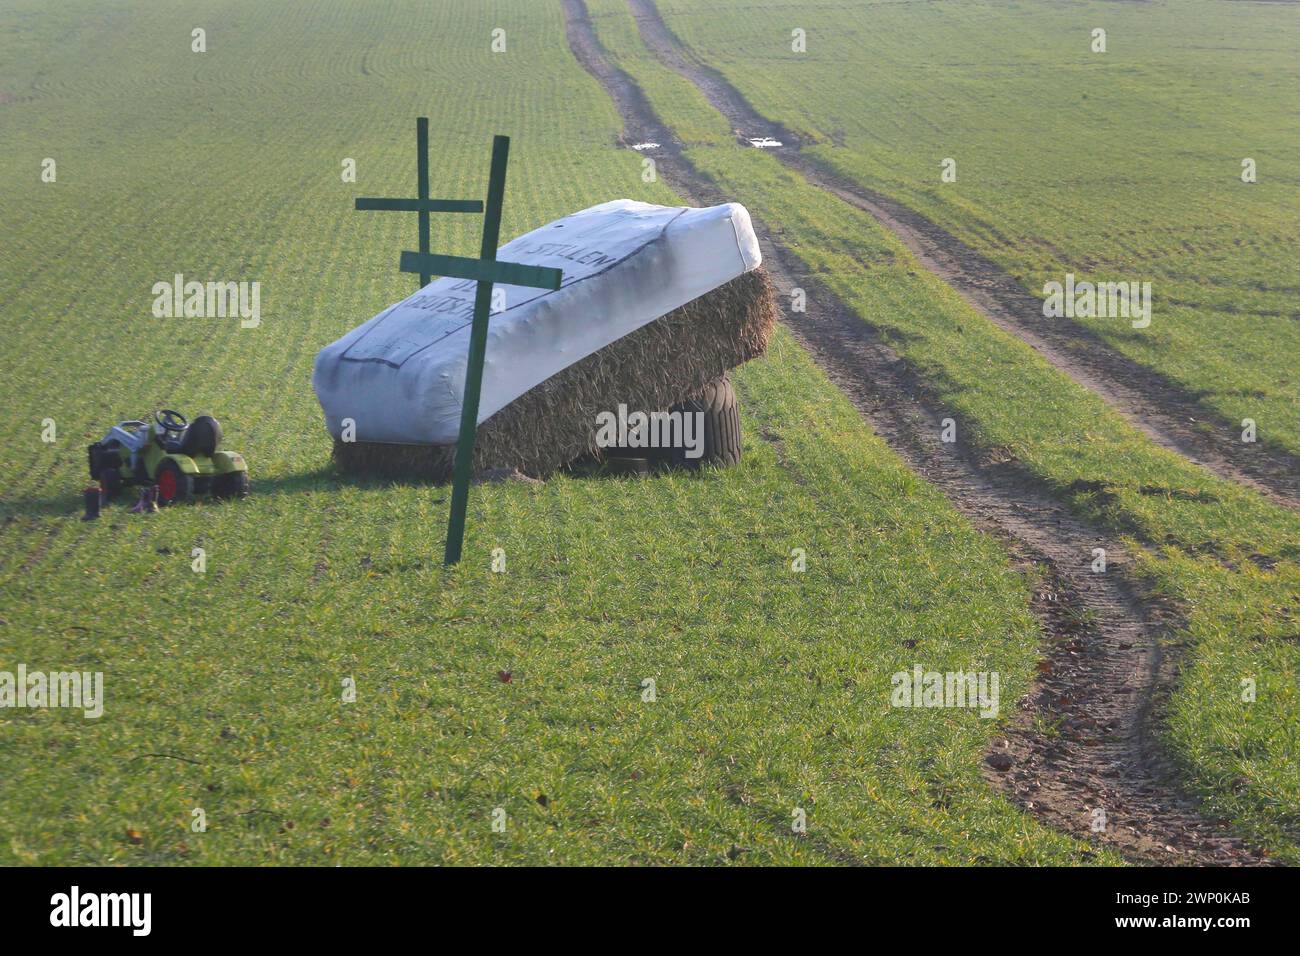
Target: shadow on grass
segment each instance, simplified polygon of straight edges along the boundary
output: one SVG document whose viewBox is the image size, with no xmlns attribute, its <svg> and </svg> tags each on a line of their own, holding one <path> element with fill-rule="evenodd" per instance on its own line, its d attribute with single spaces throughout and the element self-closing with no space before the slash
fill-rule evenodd
<svg viewBox="0 0 1300 956">
<path fill-rule="evenodd" d="M 394 483 L 375 479 L 354 479 L 340 474 L 330 464 L 311 471 L 268 478 L 251 480 L 251 497 L 269 494 L 296 494 L 306 492 L 335 490 L 345 484 L 366 487 L 381 488 Z M 0 522 L 7 523 L 22 517 L 80 517 L 83 513 L 83 501 L 82 488 L 54 496 L 0 501 Z M 124 511 L 136 502 L 141 485 L 127 485 L 115 503 L 102 505 L 104 514 L 117 510 Z M 195 495 L 195 501 L 223 506 L 229 503 L 215 500 L 205 493 Z"/>
<path fill-rule="evenodd" d="M 450 494 L 451 483 L 440 484 L 411 475 L 365 476 L 347 474 L 328 464 L 310 471 L 251 480 L 250 498 L 334 491 L 346 486 L 363 489 L 381 490 L 398 487 L 425 487 Z M 668 474 L 706 478 L 714 469 L 707 467 L 696 469 L 676 467 L 651 460 L 643 470 L 628 464 L 581 459 L 558 472 L 571 480 L 649 479 Z M 84 504 L 81 490 L 72 490 L 55 496 L 0 501 L 0 524 L 7 524 L 22 518 L 61 517 L 82 517 Z M 137 501 L 139 486 L 132 485 L 124 488 L 116 503 L 102 505 L 105 516 L 116 510 L 124 511 Z M 206 494 L 197 494 L 195 501 L 224 507 L 230 502 L 216 501 Z M 510 477 L 476 480 L 475 484 L 494 483 L 509 483 Z M 534 486 L 545 483 L 530 478 L 527 483 Z"/>
</svg>

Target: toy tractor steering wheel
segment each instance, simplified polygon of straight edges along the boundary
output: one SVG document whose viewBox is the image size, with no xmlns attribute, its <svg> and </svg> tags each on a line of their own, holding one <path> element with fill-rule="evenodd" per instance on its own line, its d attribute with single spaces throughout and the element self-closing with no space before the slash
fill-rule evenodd
<svg viewBox="0 0 1300 956">
<path fill-rule="evenodd" d="M 168 432 L 182 432 L 187 428 L 189 423 L 185 416 L 176 411 L 169 409 L 162 409 L 155 412 L 155 422 L 163 429 Z"/>
</svg>

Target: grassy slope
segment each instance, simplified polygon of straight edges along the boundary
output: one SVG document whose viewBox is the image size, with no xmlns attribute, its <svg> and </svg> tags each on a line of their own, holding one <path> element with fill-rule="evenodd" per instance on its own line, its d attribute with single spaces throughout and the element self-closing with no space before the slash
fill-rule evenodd
<svg viewBox="0 0 1300 956">
<path fill-rule="evenodd" d="M 1292 5 L 1196 1 L 1152 4 L 1094 2 L 836 3 L 720 1 L 704 17 L 690 0 L 659 0 L 668 25 L 734 82 L 765 115 L 780 120 L 817 144 L 812 152 L 849 177 L 903 200 L 988 254 L 1036 294 L 1069 271 L 1081 278 L 1146 280 L 1153 284 L 1154 323 L 1143 331 L 1115 319 L 1081 320 L 1121 351 L 1173 378 L 1233 422 L 1255 418 L 1262 439 L 1300 451 L 1300 385 L 1292 359 L 1300 350 L 1294 241 L 1300 219 L 1300 149 L 1296 122 L 1300 13 Z M 1257 160 L 1259 182 L 1248 186 L 1239 180 L 1243 156 Z M 958 182 L 940 183 L 940 161 L 957 159 Z M 1092 28 L 1107 29 L 1107 53 L 1090 52 Z M 807 53 L 790 52 L 792 28 L 807 30 Z"/>
<path fill-rule="evenodd" d="M 870 218 L 787 172 L 773 156 L 736 145 L 726 123 L 685 80 L 661 67 L 645 50 L 622 0 L 594 0 L 590 5 L 601 40 L 647 92 L 663 117 L 683 116 L 691 136 L 690 159 L 780 233 L 784 242 L 849 305 L 882 330 L 950 405 L 964 438 L 1017 459 L 1108 532 L 1106 537 L 1130 541 L 1153 584 L 1183 605 L 1189 616 L 1182 639 L 1194 649 L 1170 711 L 1167 737 L 1194 787 L 1221 813 L 1292 861 L 1300 858 L 1295 842 L 1300 831 L 1300 702 L 1297 698 L 1300 652 L 1294 637 L 1300 626 L 1300 519 L 1155 447 L 1097 399 L 1042 361 L 1027 346 L 986 322 Z M 1257 701 L 1241 701 L 1241 679 L 1257 681 Z"/>
<path fill-rule="evenodd" d="M 912 665 L 999 670 L 1005 708 L 1026 686 L 1037 651 L 1023 580 L 931 490 L 902 468 L 788 337 L 740 374 L 748 428 L 746 463 L 730 472 L 641 483 L 575 478 L 475 490 L 465 564 L 448 574 L 437 563 L 447 497 L 441 489 L 346 484 L 334 476 L 308 373 L 316 349 L 411 288 L 393 266 L 416 228 L 409 215 L 352 213 L 353 195 L 410 195 L 414 114 L 433 117 L 435 195 L 480 195 L 491 133 L 513 134 L 506 234 L 613 195 L 670 200 L 663 186 L 642 184 L 638 157 L 614 148 L 617 117 L 602 90 L 570 59 L 556 7 L 518 1 L 489 4 L 207 4 L 163 11 L 122 4 L 10 5 L 0 17 L 0 87 L 17 98 L 0 107 L 0 213 L 6 221 L 0 458 L 7 480 L 0 506 L 0 668 L 103 670 L 107 713 L 95 723 L 63 710 L 0 712 L 0 863 L 781 861 L 1079 861 L 1093 856 L 1013 810 L 980 782 L 978 760 L 993 725 L 967 712 L 889 710 L 889 674 Z M 236 506 L 193 505 L 144 519 L 115 510 L 95 525 L 77 521 L 85 446 L 110 421 L 162 404 L 217 413 L 254 470 L 255 497 Z M 174 274 L 263 282 L 263 327 L 241 331 L 232 320 L 154 320 L 149 286 Z M 439 217 L 437 248 L 473 253 L 476 221 Z M 793 807 L 809 811 L 808 838 L 789 835 Z M 492 27 L 507 27 L 509 54 L 487 52 Z M 189 53 L 189 30 L 206 27 L 210 53 Z M 340 159 L 358 158 L 360 183 L 339 182 Z M 45 155 L 59 160 L 57 184 L 36 182 Z M 190 548 L 208 549 L 207 575 L 190 572 Z M 45 416 L 59 423 L 57 444 L 37 440 Z M 489 552 L 504 547 L 508 572 L 489 574 Z M 808 572 L 788 570 L 794 547 L 808 550 Z M 344 677 L 357 680 L 357 703 L 339 702 Z M 494 807 L 508 811 L 507 833 L 490 831 Z M 641 702 L 643 678 L 656 678 L 658 701 Z M 194 808 L 206 811 L 208 832 L 190 832 Z"/>
</svg>

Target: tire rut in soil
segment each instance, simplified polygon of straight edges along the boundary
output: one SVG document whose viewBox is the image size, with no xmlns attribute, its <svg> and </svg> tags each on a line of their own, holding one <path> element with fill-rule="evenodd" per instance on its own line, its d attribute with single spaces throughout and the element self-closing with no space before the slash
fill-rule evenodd
<svg viewBox="0 0 1300 956">
<path fill-rule="evenodd" d="M 1031 604 L 1048 644 L 1038 680 L 986 757 L 985 777 L 1045 823 L 1094 844 L 1109 846 L 1134 861 L 1178 865 L 1264 863 L 1268 859 L 1200 814 L 1194 801 L 1180 792 L 1149 731 L 1154 713 L 1173 680 L 1173 662 L 1165 647 L 1174 615 L 1142 593 L 1128 576 L 1129 560 L 1108 536 L 1081 523 L 1030 474 L 968 446 L 940 442 L 943 406 L 877 332 L 824 287 L 756 220 L 765 266 L 784 293 L 797 286 L 810 290 L 807 312 L 785 315 L 785 324 L 874 429 L 912 470 L 937 487 L 975 526 L 998 537 L 1019 565 L 1037 580 Z M 661 147 L 651 153 L 668 184 L 691 202 L 708 205 L 729 200 L 690 165 L 672 131 L 656 116 L 630 76 L 609 62 L 594 32 L 583 0 L 563 0 L 568 40 L 576 59 L 609 92 L 624 122 L 623 142 L 659 141 Z M 1092 547 L 1108 548 L 1108 572 L 1091 574 Z M 1106 830 L 1092 832 L 1097 807 L 1106 812 Z"/>
<path fill-rule="evenodd" d="M 1003 330 L 1019 338 L 1074 381 L 1099 396 L 1148 438 L 1223 478 L 1252 488 L 1279 504 L 1300 509 L 1300 456 L 1271 444 L 1239 442 L 1239 428 L 1162 374 L 1121 354 L 1088 328 L 1065 319 L 1045 319 L 1041 303 L 998 265 L 933 222 L 895 200 L 851 182 L 801 150 L 798 135 L 762 116 L 719 72 L 691 56 L 664 23 L 653 0 L 628 0 L 643 42 L 664 65 L 693 83 L 733 128 L 739 140 L 769 135 L 785 145 L 767 150 L 814 185 L 873 217 L 905 244 L 924 266 L 957 291 L 968 304 Z"/>
</svg>

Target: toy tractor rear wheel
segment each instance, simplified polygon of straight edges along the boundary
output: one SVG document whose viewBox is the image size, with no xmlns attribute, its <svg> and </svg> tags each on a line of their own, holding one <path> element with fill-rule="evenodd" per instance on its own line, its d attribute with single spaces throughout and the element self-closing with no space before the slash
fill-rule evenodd
<svg viewBox="0 0 1300 956">
<path fill-rule="evenodd" d="M 212 496 L 217 499 L 246 498 L 249 493 L 249 479 L 247 471 L 238 471 L 220 475 L 215 478 L 212 487 Z"/>
<path fill-rule="evenodd" d="M 158 488 L 158 504 L 165 507 L 177 502 L 185 501 L 193 497 L 194 481 L 192 476 L 184 473 L 173 460 L 167 459 L 160 464 L 157 472 L 156 481 Z"/>
<path fill-rule="evenodd" d="M 104 467 L 99 470 L 99 480 L 105 501 L 112 502 L 119 497 L 122 487 L 122 481 L 120 469 L 112 467 Z"/>
</svg>

